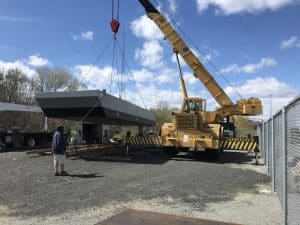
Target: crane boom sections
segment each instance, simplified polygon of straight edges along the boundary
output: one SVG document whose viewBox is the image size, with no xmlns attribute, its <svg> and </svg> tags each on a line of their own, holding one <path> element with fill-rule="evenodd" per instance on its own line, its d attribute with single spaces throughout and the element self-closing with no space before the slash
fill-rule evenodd
<svg viewBox="0 0 300 225">
<path fill-rule="evenodd" d="M 167 20 L 152 4 L 149 0 L 139 0 L 145 9 L 148 17 L 158 26 L 165 36 L 165 38 L 169 40 L 173 46 L 174 51 L 178 52 L 184 60 L 190 67 L 193 71 L 195 76 L 200 80 L 211 94 L 216 100 L 221 107 L 228 106 L 233 106 L 234 104 L 224 91 L 218 84 L 213 77 L 206 69 L 192 51 L 188 47 L 183 40 L 179 35 L 174 28 Z"/>
<path fill-rule="evenodd" d="M 175 52 L 181 55 L 184 60 L 190 67 L 193 71 L 195 76 L 201 81 L 206 88 L 211 94 L 220 106 L 220 108 L 211 113 L 215 116 L 212 116 L 210 120 L 211 121 L 215 120 L 217 115 L 221 118 L 226 116 L 233 115 L 250 115 L 254 116 L 262 113 L 262 109 L 261 100 L 257 98 L 242 99 L 238 100 L 235 105 L 224 91 L 214 79 L 214 78 L 207 70 L 193 52 L 188 47 L 172 25 L 168 21 L 152 4 L 149 0 L 138 0 L 145 9 L 147 15 L 159 28 L 165 36 L 165 39 L 168 39 L 171 43 Z"/>
</svg>

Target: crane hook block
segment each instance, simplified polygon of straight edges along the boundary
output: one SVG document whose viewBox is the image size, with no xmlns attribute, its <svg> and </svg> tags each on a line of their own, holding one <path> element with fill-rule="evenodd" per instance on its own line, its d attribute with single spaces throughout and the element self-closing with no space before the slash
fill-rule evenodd
<svg viewBox="0 0 300 225">
<path fill-rule="evenodd" d="M 113 33 L 117 33 L 119 29 L 120 23 L 115 19 L 113 19 L 110 24 L 111 28 Z"/>
</svg>

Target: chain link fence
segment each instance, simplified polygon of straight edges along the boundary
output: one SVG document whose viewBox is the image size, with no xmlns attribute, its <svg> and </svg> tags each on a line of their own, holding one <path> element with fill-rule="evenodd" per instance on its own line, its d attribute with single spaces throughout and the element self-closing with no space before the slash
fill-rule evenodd
<svg viewBox="0 0 300 225">
<path fill-rule="evenodd" d="M 266 164 L 267 164 L 269 174 L 272 178 L 274 191 L 277 192 L 285 217 L 284 220 L 286 225 L 300 225 L 300 95 L 288 105 L 259 127 L 258 134 L 260 136 L 262 155 Z"/>
</svg>

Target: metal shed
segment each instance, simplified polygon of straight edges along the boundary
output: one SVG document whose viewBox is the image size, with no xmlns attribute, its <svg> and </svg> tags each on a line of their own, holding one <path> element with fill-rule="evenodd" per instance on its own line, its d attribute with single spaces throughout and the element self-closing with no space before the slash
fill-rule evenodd
<svg viewBox="0 0 300 225">
<path fill-rule="evenodd" d="M 0 102 L 0 111 L 11 111 L 28 112 L 42 112 L 41 108 L 39 107 L 32 106 L 26 105 L 16 104 L 12 103 Z"/>
</svg>

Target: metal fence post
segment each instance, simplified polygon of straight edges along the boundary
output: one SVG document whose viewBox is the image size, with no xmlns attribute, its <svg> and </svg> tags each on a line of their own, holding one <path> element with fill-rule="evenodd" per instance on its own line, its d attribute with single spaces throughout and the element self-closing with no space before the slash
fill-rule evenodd
<svg viewBox="0 0 300 225">
<path fill-rule="evenodd" d="M 265 163 L 264 151 L 265 153 L 264 146 L 264 126 L 263 121 L 260 128 L 260 147 L 262 156 L 264 160 Z"/>
<path fill-rule="evenodd" d="M 288 196 L 287 183 L 288 182 L 287 177 L 287 133 L 286 135 L 287 130 L 286 115 L 286 111 L 285 106 L 282 110 L 283 116 L 283 155 L 283 194 L 283 206 L 284 220 L 284 224 L 287 225 L 288 225 L 288 208 L 287 210 L 288 205 L 287 200 Z"/>
<path fill-rule="evenodd" d="M 275 152 L 274 148 L 275 144 L 274 141 L 275 143 L 274 132 L 275 134 L 274 129 L 274 115 L 271 119 L 271 129 L 272 127 L 271 136 L 272 134 L 271 139 L 271 145 L 272 153 L 271 151 L 272 158 L 271 165 L 272 163 L 271 167 L 272 171 L 272 180 L 273 192 L 275 192 Z"/>
<path fill-rule="evenodd" d="M 270 158 L 269 153 L 269 148 L 270 150 L 269 145 L 269 123 L 267 120 L 266 125 L 266 134 L 267 132 L 266 139 L 266 157 L 268 169 L 268 173 L 270 174 L 269 167 L 270 169 L 269 164 L 269 156 Z"/>
</svg>

